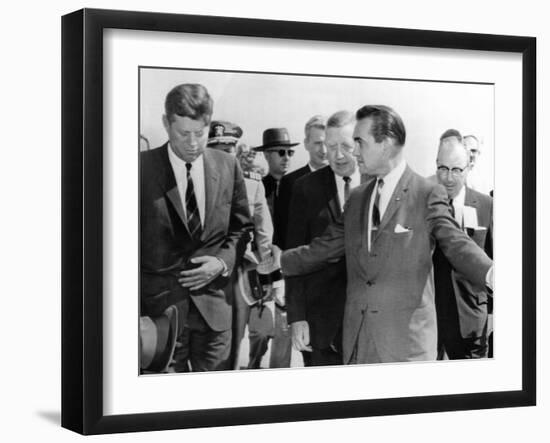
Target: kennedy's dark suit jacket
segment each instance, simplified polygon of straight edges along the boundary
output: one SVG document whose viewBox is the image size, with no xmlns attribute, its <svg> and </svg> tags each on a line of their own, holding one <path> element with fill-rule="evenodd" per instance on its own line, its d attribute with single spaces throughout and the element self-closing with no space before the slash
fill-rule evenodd
<svg viewBox="0 0 550 443">
<path fill-rule="evenodd" d="M 289 323 L 304 320 L 308 322 L 310 330 L 310 344 L 316 349 L 326 349 L 331 345 L 341 326 L 344 309 L 346 285 L 346 270 L 345 259 L 343 258 L 337 263 L 331 264 L 325 269 L 305 276 L 292 278 L 286 281 L 286 300 Z M 322 234 L 330 223 L 336 221 L 342 212 L 333 171 L 328 166 L 299 178 L 294 184 L 289 212 L 288 225 L 292 228 L 287 231 L 286 247 L 291 248 L 310 243 L 312 239 Z"/>
<path fill-rule="evenodd" d="M 309 165 L 306 165 L 282 177 L 279 187 L 279 193 L 275 203 L 274 237 L 274 243 L 282 249 L 282 250 L 287 249 L 286 242 L 288 231 L 288 221 L 291 199 L 294 185 L 297 180 L 311 172 Z"/>
<path fill-rule="evenodd" d="M 231 328 L 232 301 L 224 289 L 228 280 L 221 276 L 205 287 L 191 292 L 178 283 L 179 272 L 184 269 L 191 258 L 206 255 L 220 257 L 226 264 L 230 275 L 238 259 L 242 256 L 252 225 L 248 207 L 245 184 L 240 167 L 234 157 L 221 151 L 206 149 L 204 153 L 205 185 L 205 217 L 202 234 L 199 240 L 191 240 L 173 170 L 168 157 L 168 145 L 140 154 L 140 252 L 141 261 L 140 276 L 141 315 L 158 315 L 170 304 L 177 303 L 184 312 L 191 299 L 209 326 L 217 332 Z"/>
<path fill-rule="evenodd" d="M 485 290 L 473 287 L 463 275 L 454 270 L 446 258 L 436 250 L 434 254 L 434 268 L 436 288 L 436 305 L 438 312 L 438 321 L 439 329 L 446 326 L 452 320 L 450 313 L 457 312 L 460 333 L 463 338 L 477 338 L 487 335 L 487 316 L 488 296 Z M 465 205 L 476 209 L 478 221 L 478 229 L 467 228 L 466 231 L 470 238 L 479 246 L 484 249 L 488 256 L 492 258 L 492 228 L 493 222 L 492 211 L 493 205 L 491 197 L 469 188 L 465 189 Z M 449 307 L 450 303 L 457 304 Z"/>
</svg>

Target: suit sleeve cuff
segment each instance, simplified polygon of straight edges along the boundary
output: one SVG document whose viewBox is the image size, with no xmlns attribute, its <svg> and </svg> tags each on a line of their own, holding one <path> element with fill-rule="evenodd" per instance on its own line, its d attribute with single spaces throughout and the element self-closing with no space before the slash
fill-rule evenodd
<svg viewBox="0 0 550 443">
<path fill-rule="evenodd" d="M 491 292 L 493 291 L 494 281 L 494 270 L 493 272 L 494 265 L 491 265 L 486 275 L 486 284 L 487 288 L 489 288 Z"/>
<path fill-rule="evenodd" d="M 228 277 L 229 273 L 228 271 L 228 267 L 223 259 L 219 257 L 216 257 L 220 262 L 222 265 L 223 269 L 220 275 L 223 277 Z"/>
</svg>

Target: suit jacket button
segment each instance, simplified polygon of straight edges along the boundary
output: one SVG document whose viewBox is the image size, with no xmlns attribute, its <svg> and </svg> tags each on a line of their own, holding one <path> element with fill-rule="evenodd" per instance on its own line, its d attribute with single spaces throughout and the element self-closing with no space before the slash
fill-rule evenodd
<svg viewBox="0 0 550 443">
<path fill-rule="evenodd" d="M 374 282 L 369 280 L 369 281 L 366 282 L 367 286 L 369 286 L 369 287 L 374 285 Z"/>
</svg>

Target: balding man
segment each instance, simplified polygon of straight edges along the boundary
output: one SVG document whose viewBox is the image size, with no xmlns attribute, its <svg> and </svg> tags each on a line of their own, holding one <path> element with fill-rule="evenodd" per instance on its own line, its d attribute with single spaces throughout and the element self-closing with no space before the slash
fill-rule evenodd
<svg viewBox="0 0 550 443">
<path fill-rule="evenodd" d="M 438 359 L 458 359 L 487 357 L 488 317 L 487 309 L 488 295 L 485 290 L 475 289 L 460 273 L 455 271 L 438 245 L 433 255 L 438 333 Z M 437 168 L 436 176 L 439 183 L 445 187 L 454 218 L 459 225 L 475 243 L 484 249 L 488 256 L 492 258 L 492 198 L 465 186 L 470 166 L 470 154 L 464 144 L 454 137 L 441 139 L 436 162 Z"/>
</svg>

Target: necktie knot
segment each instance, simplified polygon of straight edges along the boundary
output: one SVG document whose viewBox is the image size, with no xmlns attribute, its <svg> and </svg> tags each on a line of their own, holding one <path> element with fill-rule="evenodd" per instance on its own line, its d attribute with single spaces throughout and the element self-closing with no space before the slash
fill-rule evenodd
<svg viewBox="0 0 550 443">
<path fill-rule="evenodd" d="M 185 163 L 185 168 L 186 166 L 187 171 L 190 171 L 192 167 L 192 163 Z"/>
<path fill-rule="evenodd" d="M 377 181 L 378 186 L 378 190 L 380 191 L 384 184 L 384 180 L 382 178 L 378 178 Z"/>
<path fill-rule="evenodd" d="M 346 184 L 349 184 L 351 180 L 351 177 L 347 176 L 345 176 L 344 175 L 343 180 Z"/>
</svg>

